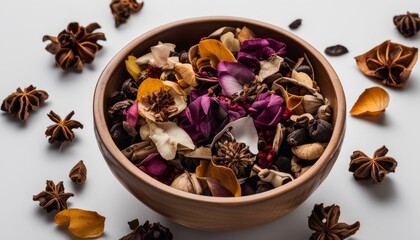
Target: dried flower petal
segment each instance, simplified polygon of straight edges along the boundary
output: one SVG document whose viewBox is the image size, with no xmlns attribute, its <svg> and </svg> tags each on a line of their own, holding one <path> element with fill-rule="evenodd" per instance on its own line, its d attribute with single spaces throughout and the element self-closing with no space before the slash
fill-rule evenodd
<svg viewBox="0 0 420 240">
<path fill-rule="evenodd" d="M 216 70 L 218 65 L 220 61 L 236 62 L 236 60 L 231 51 L 230 52 L 223 43 L 217 40 L 211 39 L 204 39 L 206 40 L 201 40 L 198 45 L 198 54 L 199 54 L 201 58 L 208 59 L 210 60 L 211 67 Z"/>
<path fill-rule="evenodd" d="M 150 122 L 149 124 L 143 125 L 140 129 L 140 135 L 143 140 L 151 140 L 155 145 L 158 151 L 163 158 L 167 160 L 171 160 L 175 158 L 177 150 L 185 150 L 187 149 L 194 150 L 195 146 L 190 137 L 187 133 L 174 122 L 155 122 L 157 123 Z"/>
<path fill-rule="evenodd" d="M 132 77 L 135 81 L 137 81 L 139 77 L 139 75 L 142 70 L 140 66 L 136 63 L 137 58 L 131 55 L 130 56 L 129 55 L 125 61 L 125 65 L 128 72 Z"/>
<path fill-rule="evenodd" d="M 211 196 L 218 197 L 234 197 L 233 193 L 231 192 L 227 189 L 218 181 L 212 178 L 208 177 L 201 177 L 197 178 L 200 180 L 202 186 L 203 184 L 204 188 L 204 189 L 210 191 Z"/>
<path fill-rule="evenodd" d="M 234 52 L 238 52 L 240 48 L 240 44 L 239 40 L 235 38 L 234 34 L 231 32 L 227 32 L 220 37 L 220 41 L 226 46 L 229 51 Z"/>
<path fill-rule="evenodd" d="M 257 128 L 274 128 L 281 119 L 282 114 L 284 107 L 284 102 L 283 98 L 277 95 L 270 92 L 264 92 L 266 93 L 259 94 L 255 102 L 251 106 L 248 110 L 250 116 L 254 118 L 254 123 Z"/>
<path fill-rule="evenodd" d="M 91 238 L 95 238 L 101 236 L 103 233 L 105 225 L 105 217 L 101 215 L 94 211 L 82 210 L 84 209 L 71 208 L 73 209 L 67 209 L 60 212 L 55 216 L 54 221 L 55 223 L 63 226 L 67 228 L 73 234 L 77 237 L 82 239 Z"/>
<path fill-rule="evenodd" d="M 222 89 L 222 94 L 228 97 L 230 97 L 234 94 L 242 91 L 245 84 L 249 84 L 255 79 L 255 75 L 249 68 L 242 64 L 238 62 L 233 62 L 221 61 L 217 67 L 218 77 L 218 81 Z"/>
<path fill-rule="evenodd" d="M 376 116 L 384 112 L 388 105 L 389 101 L 389 95 L 383 88 L 379 87 L 372 87 L 365 90 L 359 97 L 355 103 L 350 111 L 351 115 L 358 116 Z"/>
<path fill-rule="evenodd" d="M 176 176 L 180 173 L 180 169 L 173 165 L 169 165 L 167 160 L 163 159 L 158 153 L 153 153 L 148 156 L 148 157 L 138 164 L 136 164 L 137 167 L 144 172 L 150 176 L 163 183 L 167 185 L 170 185 Z"/>
<path fill-rule="evenodd" d="M 239 182 L 234 173 L 232 169 L 222 166 L 216 165 L 211 161 L 201 160 L 199 165 L 196 170 L 196 175 L 199 177 L 208 177 L 217 180 L 220 184 L 231 192 L 233 196 L 237 197 L 241 196 L 241 190 Z"/>
<path fill-rule="evenodd" d="M 400 44 L 389 41 L 386 41 L 381 44 L 361 55 L 355 57 L 359 69 L 366 75 L 380 79 L 382 84 L 394 87 L 404 87 L 418 58 L 418 49 L 414 47 L 410 48 Z"/>
</svg>

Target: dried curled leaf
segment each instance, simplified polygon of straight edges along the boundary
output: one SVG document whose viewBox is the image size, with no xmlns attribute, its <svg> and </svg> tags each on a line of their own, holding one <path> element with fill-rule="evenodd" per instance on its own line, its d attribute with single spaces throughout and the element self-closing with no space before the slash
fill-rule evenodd
<svg viewBox="0 0 420 240">
<path fill-rule="evenodd" d="M 138 79 L 138 77 L 140 73 L 142 70 L 140 66 L 136 63 L 137 58 L 131 55 L 130 56 L 129 55 L 125 61 L 125 65 L 128 72 L 133 78 L 136 82 Z"/>
<path fill-rule="evenodd" d="M 217 180 L 223 187 L 227 189 L 236 197 L 241 196 L 241 188 L 238 180 L 233 170 L 229 168 L 224 166 L 216 165 L 211 161 L 201 160 L 199 165 L 196 170 L 197 177 L 208 177 Z"/>
<path fill-rule="evenodd" d="M 384 89 L 380 87 L 372 87 L 365 90 L 359 97 L 350 111 L 351 115 L 356 116 L 376 116 L 384 112 L 389 103 L 390 98 L 388 93 Z"/>
<path fill-rule="evenodd" d="M 72 209 L 67 209 L 60 212 L 55 216 L 54 221 L 57 224 L 67 227 L 69 231 L 77 237 L 85 239 L 88 238 L 93 238 L 101 236 L 103 234 L 105 221 L 105 217 L 101 215 L 94 211 L 82 210 L 84 209 L 70 208 Z"/>
</svg>

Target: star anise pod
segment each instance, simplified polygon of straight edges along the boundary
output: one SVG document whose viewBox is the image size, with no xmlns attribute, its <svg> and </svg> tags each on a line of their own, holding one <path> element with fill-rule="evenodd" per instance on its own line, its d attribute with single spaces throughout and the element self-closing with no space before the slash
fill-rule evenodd
<svg viewBox="0 0 420 240">
<path fill-rule="evenodd" d="M 132 232 L 121 238 L 118 240 L 172 240 L 173 236 L 169 229 L 163 226 L 159 223 L 155 223 L 151 224 L 147 220 L 143 225 L 139 225 L 139 223 L 138 219 L 134 219 L 128 223 Z"/>
<path fill-rule="evenodd" d="M 39 205 L 43 208 L 48 212 L 52 212 L 50 211 L 55 210 L 58 212 L 63 211 L 61 210 L 67 209 L 67 201 L 70 197 L 74 196 L 74 194 L 69 192 L 68 193 L 64 192 L 64 186 L 62 181 L 60 181 L 56 186 L 52 180 L 47 180 L 46 182 L 46 186 L 45 190 L 36 195 L 33 196 L 33 201 L 39 201 Z"/>
<path fill-rule="evenodd" d="M 36 87 L 31 85 L 23 90 L 21 88 L 17 88 L 16 92 L 11 94 L 2 101 L 1 110 L 7 112 L 16 116 L 22 121 L 26 121 L 29 115 L 29 111 L 37 109 L 49 96 L 47 92 L 43 90 L 36 90 Z"/>
<path fill-rule="evenodd" d="M 57 37 L 46 35 L 43 37 L 43 41 L 51 40 L 51 42 L 46 46 L 46 50 L 55 55 L 55 59 L 58 66 L 64 70 L 74 69 L 77 71 L 82 71 L 84 63 L 93 63 L 96 53 L 103 47 L 96 42 L 99 40 L 106 40 L 104 33 L 99 32 L 93 33 L 96 29 L 100 28 L 99 23 L 92 23 L 85 27 L 81 26 L 76 22 L 72 22 L 68 24 L 67 29 L 61 31 Z"/>
<path fill-rule="evenodd" d="M 363 180 L 370 179 L 374 183 L 382 182 L 387 174 L 391 172 L 395 172 L 397 166 L 397 162 L 394 158 L 385 156 L 389 150 L 384 146 L 376 150 L 372 159 L 360 151 L 354 151 L 350 158 L 351 158 L 349 167 L 349 171 L 353 172 L 353 175 L 356 180 Z"/>
<path fill-rule="evenodd" d="M 399 32 L 406 38 L 414 36 L 419 30 L 420 32 L 420 19 L 418 14 L 417 13 L 413 13 L 407 12 L 407 14 L 400 15 L 394 16 L 393 21 Z"/>
<path fill-rule="evenodd" d="M 112 0 L 110 6 L 115 22 L 115 27 L 117 27 L 118 28 L 121 24 L 126 23 L 131 13 L 139 12 L 142 8 L 144 4 L 144 2 L 142 1 L 138 3 L 137 0 Z"/>
<path fill-rule="evenodd" d="M 245 84 L 243 88 L 243 91 L 236 93 L 232 96 L 232 102 L 235 103 L 239 103 L 252 104 L 256 99 L 258 94 L 263 93 L 268 91 L 268 87 L 266 84 L 255 81 L 253 81 L 253 82 L 249 84 Z"/>
<path fill-rule="evenodd" d="M 83 125 L 79 122 L 75 120 L 71 120 L 71 118 L 74 114 L 74 111 L 70 112 L 63 120 L 59 115 L 52 111 L 48 114 L 48 116 L 55 124 L 52 125 L 47 128 L 46 133 L 45 131 L 46 136 L 49 136 L 49 140 L 48 138 L 49 143 L 53 143 L 56 141 L 62 143 L 66 141 L 72 141 L 75 135 L 72 129 L 77 128 L 83 128 Z"/>
<path fill-rule="evenodd" d="M 309 228 L 316 232 L 311 235 L 310 240 L 342 240 L 356 233 L 360 226 L 359 220 L 350 225 L 343 223 L 338 222 L 340 215 L 340 207 L 334 204 L 330 206 L 324 207 L 322 203 L 320 204 L 315 204 L 314 208 L 311 215 L 308 220 Z"/>
<path fill-rule="evenodd" d="M 382 84 L 394 87 L 403 87 L 407 82 L 418 57 L 418 49 L 414 47 L 410 48 L 400 44 L 389 41 L 386 41 L 374 48 L 364 54 L 355 57 L 359 69 L 366 75 L 380 79 Z"/>
<path fill-rule="evenodd" d="M 157 121 L 164 121 L 168 120 L 170 114 L 174 112 L 178 111 L 178 109 L 175 105 L 175 101 L 173 96 L 170 94 L 168 90 L 165 90 L 161 89 L 160 91 L 154 91 L 151 95 L 147 95 L 142 97 L 142 101 L 146 103 L 151 107 L 145 111 L 150 111 L 154 113 L 154 116 Z"/>
<path fill-rule="evenodd" d="M 249 151 L 249 146 L 242 142 L 238 142 L 234 139 L 226 139 L 220 140 L 216 143 L 214 148 L 215 152 L 213 159 L 214 163 L 218 165 L 222 165 L 232 169 L 235 174 L 238 178 L 243 176 L 248 166 L 252 166 L 256 158 L 254 154 Z"/>
</svg>

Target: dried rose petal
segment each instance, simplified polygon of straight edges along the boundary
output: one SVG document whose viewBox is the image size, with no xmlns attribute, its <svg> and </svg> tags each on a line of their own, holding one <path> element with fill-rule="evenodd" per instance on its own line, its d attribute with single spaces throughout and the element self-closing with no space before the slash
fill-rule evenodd
<svg viewBox="0 0 420 240">
<path fill-rule="evenodd" d="M 218 76 L 218 80 L 220 85 L 222 89 L 222 94 L 228 97 L 230 97 L 234 94 L 243 90 L 243 86 L 248 83 L 251 83 L 255 78 L 255 74 L 247 67 L 241 63 L 237 62 L 232 62 L 222 61 L 217 65 Z"/>
<path fill-rule="evenodd" d="M 284 99 L 281 97 L 270 92 L 266 92 L 259 95 L 256 100 L 251 106 L 248 110 L 249 115 L 254 118 L 254 123 L 257 128 L 270 128 L 275 127 L 278 122 L 280 121 L 284 107 Z"/>
</svg>

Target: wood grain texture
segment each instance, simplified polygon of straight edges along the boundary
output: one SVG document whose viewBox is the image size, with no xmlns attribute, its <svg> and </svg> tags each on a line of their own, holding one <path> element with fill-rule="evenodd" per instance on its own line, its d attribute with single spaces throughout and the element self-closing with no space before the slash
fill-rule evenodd
<svg viewBox="0 0 420 240">
<path fill-rule="evenodd" d="M 126 46 L 111 60 L 102 73 L 95 89 L 93 109 L 95 133 L 99 147 L 106 162 L 114 175 L 132 194 L 149 207 L 157 212 L 182 225 L 201 230 L 216 231 L 226 231 L 242 229 L 252 227 L 273 221 L 291 212 L 309 197 L 329 174 L 339 154 L 345 133 L 346 106 L 344 93 L 338 76 L 323 55 L 309 44 L 293 34 L 276 26 L 254 20 L 235 17 L 204 17 L 188 19 L 167 24 L 152 30 L 135 39 Z M 136 168 L 121 152 L 116 146 L 110 136 L 106 118 L 106 100 L 129 76 L 125 69 L 124 61 L 129 54 L 140 56 L 148 52 L 151 47 L 160 41 L 173 43 L 177 45 L 177 49 L 182 49 L 192 45 L 216 29 L 225 26 L 241 27 L 246 26 L 250 28 L 260 37 L 271 37 L 283 42 L 287 45 L 288 55 L 295 57 L 302 57 L 304 52 L 310 60 L 315 70 L 315 79 L 320 87 L 323 95 L 329 100 L 333 110 L 333 120 L 334 129 L 332 137 L 325 151 L 318 161 L 305 173 L 294 181 L 273 190 L 254 195 L 236 198 L 224 198 L 203 196 L 186 193 L 161 183 Z"/>
</svg>

